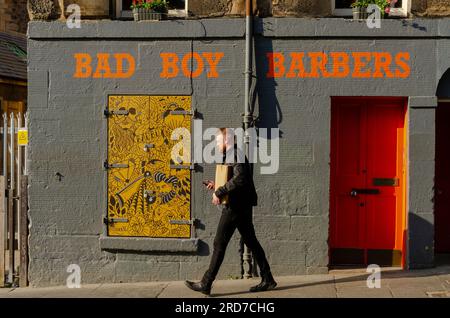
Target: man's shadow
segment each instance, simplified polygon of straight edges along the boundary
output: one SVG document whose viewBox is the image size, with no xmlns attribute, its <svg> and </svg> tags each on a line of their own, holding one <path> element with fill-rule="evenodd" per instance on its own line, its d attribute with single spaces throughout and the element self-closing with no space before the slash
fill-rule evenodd
<svg viewBox="0 0 450 318">
<path fill-rule="evenodd" d="M 330 278 L 322 281 L 312 282 L 298 284 L 282 285 L 272 290 L 274 292 L 293 289 L 304 288 L 325 285 L 336 284 L 340 283 L 361 282 L 365 282 L 369 276 L 369 273 L 356 276 L 348 277 L 336 278 L 336 276 L 345 275 L 345 273 L 337 275 L 330 275 Z M 382 279 L 390 279 L 415 278 L 420 278 L 433 276 L 440 275 L 446 275 L 450 273 L 450 269 L 449 265 L 444 267 L 438 267 L 431 270 L 426 271 L 422 270 L 414 270 L 408 271 L 401 269 L 396 270 L 382 271 Z M 238 291 L 240 292 L 223 293 L 211 294 L 211 297 L 224 297 L 241 295 L 250 294 L 250 291 Z"/>
</svg>

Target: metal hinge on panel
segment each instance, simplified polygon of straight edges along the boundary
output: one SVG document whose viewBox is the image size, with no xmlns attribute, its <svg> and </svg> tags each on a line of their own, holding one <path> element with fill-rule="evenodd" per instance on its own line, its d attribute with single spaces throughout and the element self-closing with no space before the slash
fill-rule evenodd
<svg viewBox="0 0 450 318">
<path fill-rule="evenodd" d="M 193 118 L 196 118 L 197 116 L 197 110 L 195 109 L 191 111 L 183 110 L 176 110 L 170 111 L 169 115 L 182 115 L 193 116 Z"/>
<path fill-rule="evenodd" d="M 169 223 L 173 225 L 192 225 L 196 226 L 200 220 L 196 219 L 191 219 L 193 220 L 169 220 Z"/>
<path fill-rule="evenodd" d="M 105 216 L 104 220 L 104 223 L 108 225 L 108 224 L 121 223 L 127 223 L 129 222 L 128 219 L 122 218 L 107 218 Z"/>
<path fill-rule="evenodd" d="M 187 165 L 179 165 L 171 164 L 170 167 L 170 169 L 182 169 L 195 170 L 195 164 Z"/>
<path fill-rule="evenodd" d="M 104 110 L 104 114 L 107 118 L 108 117 L 112 115 L 127 115 L 129 114 L 129 110 L 122 109 L 116 110 L 110 110 L 106 109 Z"/>
<path fill-rule="evenodd" d="M 104 167 L 105 169 L 120 168 L 127 168 L 130 166 L 127 164 L 109 164 L 106 160 L 104 163 Z"/>
</svg>

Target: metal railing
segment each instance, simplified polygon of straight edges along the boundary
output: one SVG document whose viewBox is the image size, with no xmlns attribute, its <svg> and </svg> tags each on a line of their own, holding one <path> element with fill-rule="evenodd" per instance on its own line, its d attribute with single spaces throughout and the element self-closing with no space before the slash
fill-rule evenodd
<svg viewBox="0 0 450 318">
<path fill-rule="evenodd" d="M 27 153 L 26 149 L 28 141 L 28 133 L 27 129 L 28 123 L 27 115 L 12 112 L 9 114 L 3 113 L 1 132 L 2 154 L 1 158 L 2 162 L 2 173 L 0 177 L 0 287 L 8 285 L 11 286 L 27 286 L 28 266 L 28 209 L 27 190 L 28 186 L 27 177 Z"/>
</svg>

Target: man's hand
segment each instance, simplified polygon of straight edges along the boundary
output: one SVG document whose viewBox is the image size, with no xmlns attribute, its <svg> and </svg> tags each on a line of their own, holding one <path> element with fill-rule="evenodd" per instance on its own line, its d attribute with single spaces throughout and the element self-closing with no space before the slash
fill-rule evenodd
<svg viewBox="0 0 450 318">
<path fill-rule="evenodd" d="M 215 206 L 220 205 L 220 199 L 214 194 L 216 193 L 213 193 L 212 204 L 217 205 Z"/>
<path fill-rule="evenodd" d="M 210 190 L 214 190 L 215 188 L 215 183 L 213 181 L 207 180 L 208 181 L 203 181 L 203 183 L 206 187 L 206 188 Z"/>
</svg>

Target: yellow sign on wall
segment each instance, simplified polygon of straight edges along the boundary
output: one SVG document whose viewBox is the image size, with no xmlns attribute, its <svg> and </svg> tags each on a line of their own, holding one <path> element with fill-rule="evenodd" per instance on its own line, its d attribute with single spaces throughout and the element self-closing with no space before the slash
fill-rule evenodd
<svg viewBox="0 0 450 318">
<path fill-rule="evenodd" d="M 28 130 L 26 129 L 19 129 L 18 132 L 18 145 L 20 146 L 24 146 L 28 145 Z"/>
<path fill-rule="evenodd" d="M 172 131 L 177 128 L 185 128 L 191 131 L 191 96 L 110 96 L 108 109 L 108 231 L 110 236 L 153 237 L 174 238 L 189 238 L 191 228 L 190 221 L 191 217 L 190 212 L 191 174 L 189 167 L 190 163 L 179 163 L 175 166 L 171 160 L 171 153 L 173 146 L 178 142 L 171 140 Z"/>
</svg>

